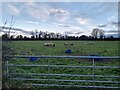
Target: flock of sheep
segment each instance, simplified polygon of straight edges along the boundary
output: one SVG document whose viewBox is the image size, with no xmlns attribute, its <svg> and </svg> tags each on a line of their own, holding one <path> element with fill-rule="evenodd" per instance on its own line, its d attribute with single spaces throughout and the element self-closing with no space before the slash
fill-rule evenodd
<svg viewBox="0 0 120 90">
<path fill-rule="evenodd" d="M 51 46 L 55 47 L 55 44 L 53 43 L 43 43 L 45 47 L 46 46 Z M 68 44 L 70 43 L 64 43 L 65 46 L 69 45 L 73 46 L 71 45 L 75 45 L 72 43 Z"/>
<path fill-rule="evenodd" d="M 44 46 L 51 46 L 55 47 L 55 43 L 43 43 Z M 71 43 L 64 43 L 65 46 L 73 46 L 75 44 Z M 89 43 L 85 43 L 83 44 L 95 45 L 95 42 L 87 42 Z"/>
<path fill-rule="evenodd" d="M 44 46 L 49 47 L 55 47 L 56 46 L 55 43 L 43 43 Z M 75 44 L 71 43 L 64 43 L 64 46 L 73 46 Z M 65 49 L 65 53 L 71 53 L 73 51 L 71 49 L 67 49 L 66 51 Z M 95 45 L 95 42 L 88 42 L 83 44 L 86 44 L 89 45 L 87 44 L 91 45 Z"/>
</svg>

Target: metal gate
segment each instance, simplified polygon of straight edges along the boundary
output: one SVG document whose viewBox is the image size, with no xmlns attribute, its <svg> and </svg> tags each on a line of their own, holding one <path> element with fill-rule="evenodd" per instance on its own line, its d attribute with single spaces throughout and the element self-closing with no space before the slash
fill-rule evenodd
<svg viewBox="0 0 120 90">
<path fill-rule="evenodd" d="M 42 87 L 66 87 L 89 88 L 118 88 L 120 89 L 119 85 L 120 81 L 119 82 L 120 76 L 116 73 L 118 73 L 120 66 L 112 64 L 112 63 L 109 62 L 118 62 L 120 59 L 120 57 L 115 56 L 111 57 L 107 56 L 6 56 L 10 59 L 6 61 L 7 72 L 4 74 L 6 74 L 8 79 L 14 81 L 24 81 L 26 85 L 28 82 L 32 87 L 36 86 L 41 88 Z M 60 63 L 62 62 L 67 62 L 70 64 Z M 103 64 L 107 62 L 110 64 Z M 88 64 L 85 63 L 87 62 Z M 32 62 L 31 60 L 32 58 Z M 108 71 L 108 75 L 107 73 Z"/>
</svg>

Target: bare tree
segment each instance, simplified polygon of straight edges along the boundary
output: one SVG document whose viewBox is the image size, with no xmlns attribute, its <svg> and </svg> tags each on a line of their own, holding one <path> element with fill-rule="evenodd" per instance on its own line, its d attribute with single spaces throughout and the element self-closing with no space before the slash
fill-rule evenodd
<svg viewBox="0 0 120 90">
<path fill-rule="evenodd" d="M 14 17 L 12 15 L 12 17 L 9 30 L 8 33 L 9 39 L 10 37 L 10 31 L 15 23 Z"/>
<path fill-rule="evenodd" d="M 3 32 L 6 24 L 7 24 L 7 20 L 6 20 L 3 26 L 0 28 L 0 32 L 2 32 Z M 1 36 L 1 33 L 0 34 Z M 5 34 L 6 34 L 6 33 L 5 32 Z"/>
<path fill-rule="evenodd" d="M 42 31 L 39 31 L 39 38 L 43 37 L 42 36 Z"/>
<path fill-rule="evenodd" d="M 62 36 L 62 34 L 60 33 L 56 33 L 56 37 L 59 38 L 63 37 Z"/>
<path fill-rule="evenodd" d="M 50 33 L 50 38 L 55 38 L 55 33 L 53 32 Z"/>
<path fill-rule="evenodd" d="M 32 30 L 30 34 L 33 36 L 35 35 L 35 34 Z"/>
<path fill-rule="evenodd" d="M 102 29 L 96 28 L 95 27 L 92 31 L 91 35 L 95 38 L 99 37 L 102 38 L 105 36 L 104 30 Z"/>
<path fill-rule="evenodd" d="M 36 28 L 35 31 L 36 38 L 38 38 L 38 30 Z"/>
</svg>

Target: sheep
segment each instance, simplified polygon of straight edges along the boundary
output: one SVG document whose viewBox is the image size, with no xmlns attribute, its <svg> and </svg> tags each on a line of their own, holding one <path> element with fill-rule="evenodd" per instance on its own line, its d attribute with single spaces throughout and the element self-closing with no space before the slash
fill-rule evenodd
<svg viewBox="0 0 120 90">
<path fill-rule="evenodd" d="M 44 43 L 44 46 L 55 46 L 55 44 L 53 43 Z"/>
<path fill-rule="evenodd" d="M 64 45 L 68 45 L 68 43 L 64 43 Z"/>
<path fill-rule="evenodd" d="M 55 44 L 51 45 L 55 47 Z"/>
<path fill-rule="evenodd" d="M 73 45 L 73 43 L 69 44 L 72 45 Z"/>
<path fill-rule="evenodd" d="M 73 43 L 67 44 L 69 43 L 64 43 L 64 45 L 73 45 Z"/>
</svg>

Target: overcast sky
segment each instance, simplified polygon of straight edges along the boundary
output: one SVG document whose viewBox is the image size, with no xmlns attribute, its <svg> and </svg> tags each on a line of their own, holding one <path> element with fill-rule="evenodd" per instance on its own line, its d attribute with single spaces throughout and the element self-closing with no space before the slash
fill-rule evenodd
<svg viewBox="0 0 120 90">
<path fill-rule="evenodd" d="M 100 28 L 104 30 L 108 33 L 117 33 L 118 29 L 118 3 L 116 2 L 3 2 L 2 5 L 2 13 L 0 13 L 1 14 L 0 17 L 2 16 L 2 23 L 0 23 L 0 25 L 3 25 L 7 19 L 7 25 L 5 26 L 10 26 L 10 24 L 12 16 L 13 15 L 15 22 L 13 26 L 15 28 L 19 28 L 24 30 L 31 31 L 37 29 L 39 32 L 40 30 L 42 31 L 57 32 L 69 34 L 74 35 L 90 35 L 90 32 L 91 34 L 93 28 Z"/>
</svg>

